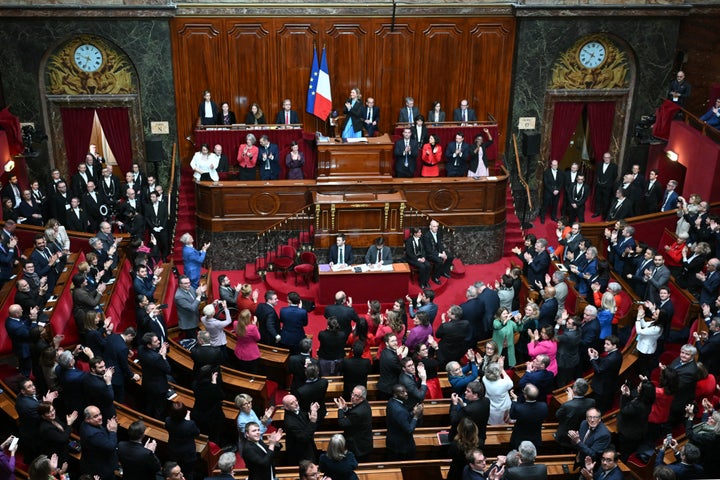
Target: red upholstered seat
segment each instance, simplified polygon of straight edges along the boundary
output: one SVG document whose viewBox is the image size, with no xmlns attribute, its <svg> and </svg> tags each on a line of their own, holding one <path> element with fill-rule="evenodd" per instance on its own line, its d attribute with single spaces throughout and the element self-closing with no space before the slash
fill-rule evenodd
<svg viewBox="0 0 720 480">
<path fill-rule="evenodd" d="M 282 273 L 284 279 L 286 278 L 287 272 L 292 268 L 295 263 L 296 255 L 296 249 L 289 245 L 283 245 L 279 247 L 277 255 L 273 261 L 273 265 L 276 272 Z"/>
<path fill-rule="evenodd" d="M 299 260 L 300 263 L 294 267 L 295 277 L 295 284 L 297 285 L 298 276 L 302 277 L 308 286 L 313 278 L 317 267 L 317 258 L 314 252 L 307 251 L 301 253 Z"/>
</svg>

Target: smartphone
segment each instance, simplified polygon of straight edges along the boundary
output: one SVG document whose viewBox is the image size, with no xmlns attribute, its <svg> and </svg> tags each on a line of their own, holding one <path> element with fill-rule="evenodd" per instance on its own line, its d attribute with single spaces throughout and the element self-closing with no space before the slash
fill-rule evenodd
<svg viewBox="0 0 720 480">
<path fill-rule="evenodd" d="M 510 312 L 510 314 L 513 318 L 514 317 L 519 314 L 519 311 L 517 310 Z"/>
<path fill-rule="evenodd" d="M 18 437 L 13 437 L 13 438 L 9 446 L 9 450 L 13 450 L 17 448 L 17 446 L 19 439 Z"/>
<path fill-rule="evenodd" d="M 671 433 L 666 435 L 665 442 L 669 446 L 672 440 L 672 435 Z"/>
</svg>

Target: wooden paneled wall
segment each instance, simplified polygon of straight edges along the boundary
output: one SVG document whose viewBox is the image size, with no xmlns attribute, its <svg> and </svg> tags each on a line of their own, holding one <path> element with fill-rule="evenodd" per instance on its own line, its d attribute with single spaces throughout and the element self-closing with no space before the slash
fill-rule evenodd
<svg viewBox="0 0 720 480">
<path fill-rule="evenodd" d="M 481 120 L 488 120 L 488 112 L 496 119 L 502 136 L 506 133 L 510 99 L 515 31 L 515 19 L 510 17 L 398 17 L 393 27 L 387 18 L 294 18 L 290 17 L 244 18 L 183 18 L 172 19 L 173 58 L 179 137 L 184 138 L 192 134 L 203 90 L 209 89 L 217 103 L 228 101 L 239 122 L 243 121 L 251 103 L 259 102 L 269 122 L 273 122 L 284 98 L 290 98 L 307 131 L 326 131 L 325 123 L 304 112 L 314 44 L 318 45 L 318 53 L 326 45 L 334 106 L 340 113 L 351 88 L 358 86 L 364 97 L 373 96 L 381 110 L 381 131 L 390 132 L 406 96 L 412 96 L 423 115 L 427 115 L 433 100 L 440 100 L 449 121 L 461 98 L 467 98 Z M 182 141 L 181 156 L 187 162 L 192 149 L 191 143 Z M 501 138 L 494 140 L 501 146 L 504 142 Z"/>
</svg>

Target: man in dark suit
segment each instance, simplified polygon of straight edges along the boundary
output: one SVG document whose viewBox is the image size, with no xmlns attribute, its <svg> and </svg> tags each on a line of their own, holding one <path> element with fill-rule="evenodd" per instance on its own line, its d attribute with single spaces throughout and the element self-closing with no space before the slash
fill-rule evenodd
<svg viewBox="0 0 720 480">
<path fill-rule="evenodd" d="M 22 200 L 22 192 L 20 187 L 18 183 L 18 179 L 16 175 L 11 175 L 8 183 L 4 186 L 0 192 L 0 196 L 3 198 L 8 198 L 12 200 L 13 208 L 17 208 Z"/>
<path fill-rule="evenodd" d="M 566 237 L 557 241 L 559 244 L 564 247 L 563 252 L 563 257 L 561 260 L 564 262 L 567 258 L 568 251 L 575 255 L 578 253 L 579 245 L 580 241 L 584 239 L 581 233 L 581 227 L 579 223 L 575 222 L 571 224 L 571 229 L 570 234 Z"/>
<path fill-rule="evenodd" d="M 326 306 L 324 314 L 325 318 L 327 319 L 333 316 L 337 319 L 340 328 L 345 334 L 346 340 L 352 329 L 352 323 L 359 320 L 357 313 L 352 306 L 351 300 L 347 296 L 344 291 L 338 291 L 335 295 L 335 304 Z"/>
<path fill-rule="evenodd" d="M 467 339 L 469 344 L 474 338 L 480 338 L 483 334 L 481 332 L 484 328 L 484 306 L 477 300 L 478 294 L 477 289 L 474 285 L 470 285 L 465 291 L 466 301 L 459 305 L 462 310 L 462 318 L 468 321 L 471 329 L 471 336 Z"/>
<path fill-rule="evenodd" d="M 385 349 L 381 352 L 379 360 L 379 376 L 377 384 L 378 397 L 382 399 L 387 399 L 391 397 L 393 386 L 397 384 L 399 376 L 402 370 L 402 365 L 400 360 L 400 356 L 407 356 L 407 347 L 399 347 L 399 341 L 394 333 L 385 334 L 384 343 L 385 341 Z"/>
<path fill-rule="evenodd" d="M 15 409 L 18 415 L 18 425 L 20 448 L 26 458 L 34 458 L 41 452 L 38 452 L 37 431 L 41 418 L 38 412 L 38 408 L 40 401 L 37 397 L 37 392 L 36 387 L 32 380 L 26 378 L 20 382 L 20 391 L 16 398 L 15 405 Z M 49 392 L 42 398 L 42 402 L 52 402 L 58 395 L 57 391 Z"/>
<path fill-rule="evenodd" d="M 393 261 L 390 247 L 385 246 L 383 237 L 377 237 L 374 242 L 369 248 L 365 257 L 365 263 L 369 265 L 374 264 L 391 265 Z"/>
<path fill-rule="evenodd" d="M 660 202 L 662 199 L 665 188 L 657 179 L 658 175 L 656 170 L 650 170 L 648 174 L 648 181 L 643 191 L 643 202 L 641 202 L 642 208 L 641 214 L 649 214 L 658 212 L 660 207 Z"/>
<path fill-rule="evenodd" d="M 329 263 L 330 265 L 339 264 L 353 264 L 353 255 L 352 246 L 346 243 L 345 235 L 341 233 L 336 236 L 336 243 L 330 247 L 328 255 Z"/>
<path fill-rule="evenodd" d="M 490 401 L 485 395 L 485 389 L 484 384 L 480 381 L 474 381 L 467 384 L 463 398 L 454 392 L 451 395 L 450 417 L 451 423 L 451 429 L 449 435 L 449 441 L 452 441 L 457 432 L 457 427 L 461 420 L 466 417 L 471 419 L 478 427 L 479 448 L 483 448 L 486 437 L 486 432 L 490 409 Z"/>
<path fill-rule="evenodd" d="M 468 343 L 467 341 L 471 333 L 471 327 L 468 320 L 463 319 L 463 313 L 461 307 L 454 305 L 448 309 L 447 313 L 442 315 L 442 322 L 435 333 L 436 338 L 438 338 L 438 360 L 442 369 L 449 361 L 459 361 L 467 351 Z"/>
<path fill-rule="evenodd" d="M 535 464 L 535 460 L 537 455 L 537 450 L 534 444 L 529 441 L 522 441 L 518 447 L 518 451 L 520 459 L 520 464 L 516 466 L 507 468 L 503 478 L 509 480 L 545 480 L 547 477 L 547 466 L 542 464 Z"/>
<path fill-rule="evenodd" d="M 697 352 L 696 346 L 687 344 L 682 346 L 678 357 L 667 366 L 660 364 L 660 369 L 671 368 L 676 370 L 678 374 L 678 388 L 671 404 L 669 422 L 673 426 L 682 421 L 685 411 L 686 406 L 694 401 L 697 381 L 697 365 L 695 359 Z"/>
<path fill-rule="evenodd" d="M 557 221 L 557 211 L 561 193 L 564 187 L 564 173 L 558 170 L 558 160 L 552 160 L 549 168 L 544 171 L 543 178 L 543 202 L 540 214 L 541 223 L 544 224 L 546 212 L 550 207 L 550 216 L 553 221 Z"/>
<path fill-rule="evenodd" d="M 595 462 L 599 461 L 603 451 L 610 445 L 611 439 L 611 435 L 609 431 L 602 421 L 600 410 L 594 407 L 586 411 L 586 418 L 581 422 L 579 430 L 569 430 L 568 437 L 574 449 L 578 451 L 576 462 L 579 465 L 583 463 L 586 457 L 590 457 Z"/>
<path fill-rule="evenodd" d="M 278 146 L 272 143 L 267 135 L 263 135 L 260 139 L 258 152 L 258 160 L 257 164 L 260 172 L 260 180 L 275 180 L 279 179 L 280 171 L 280 156 Z"/>
<path fill-rule="evenodd" d="M 268 290 L 264 295 L 265 302 L 257 305 L 256 310 L 256 316 L 258 320 L 258 328 L 261 336 L 260 343 L 271 346 L 277 345 L 280 341 L 280 324 L 275 307 L 278 302 L 278 297 L 274 290 Z"/>
<path fill-rule="evenodd" d="M 296 396 L 298 388 L 304 384 L 306 380 L 306 367 L 310 365 L 318 365 L 318 360 L 312 357 L 312 339 L 306 337 L 299 342 L 299 353 L 289 356 L 287 365 L 289 373 L 292 375 L 292 379 L 290 387 L 290 392 Z"/>
<path fill-rule="evenodd" d="M 435 220 L 431 220 L 428 231 L 424 234 L 422 238 L 424 245 L 424 249 L 427 255 L 427 259 L 433 264 L 433 281 L 439 285 L 440 283 L 439 276 L 450 278 L 450 272 L 454 258 L 448 255 L 443 240 L 443 234 L 439 229 L 439 223 Z"/>
<path fill-rule="evenodd" d="M 527 385 L 532 384 L 538 392 L 537 399 L 545 404 L 547 395 L 552 393 L 554 386 L 554 374 L 546 368 L 550 365 L 550 358 L 545 354 L 539 354 L 532 360 L 527 363 L 527 371 L 520 380 L 518 386 L 523 389 Z"/>
<path fill-rule="evenodd" d="M 603 160 L 596 165 L 596 179 L 595 202 L 593 218 L 602 216 L 603 220 L 607 219 L 607 213 L 610 206 L 618 172 L 616 164 L 612 160 L 610 152 L 603 153 Z"/>
<path fill-rule="evenodd" d="M 53 291 L 59 275 L 64 267 L 64 252 L 60 251 L 54 251 L 48 247 L 46 240 L 43 234 L 37 234 L 35 238 L 35 247 L 30 256 L 30 260 L 34 264 L 36 273 L 41 277 L 47 276 L 48 293 Z"/>
<path fill-rule="evenodd" d="M 469 144 L 464 141 L 464 132 L 458 131 L 455 136 L 455 141 L 448 144 L 445 151 L 447 177 L 463 177 L 467 176 L 469 161 L 470 160 L 471 148 Z"/>
<path fill-rule="evenodd" d="M 569 184 L 566 197 L 568 200 L 567 209 L 569 221 L 572 222 L 579 220 L 581 223 L 585 222 L 585 204 L 589 196 L 589 189 L 584 182 L 585 177 L 581 174 L 578 174 L 575 184 Z"/>
<path fill-rule="evenodd" d="M 138 315 L 137 320 L 138 329 L 137 336 L 140 340 L 146 333 L 151 332 L 157 335 L 161 343 L 165 343 L 167 340 L 167 333 L 168 327 L 160 311 L 155 303 L 148 301 L 142 308 L 142 315 Z"/>
<path fill-rule="evenodd" d="M 422 418 L 423 406 L 422 402 L 417 404 L 410 410 L 406 404 L 408 397 L 406 389 L 403 385 L 395 385 L 393 388 L 393 397 L 388 400 L 386 411 L 387 433 L 386 439 L 387 459 L 392 461 L 403 460 L 411 460 L 415 458 L 415 454 L 416 448 L 413 434 L 415 429 Z"/>
<path fill-rule="evenodd" d="M 716 258 L 711 258 L 707 263 L 705 273 L 700 272 L 696 273 L 696 277 L 700 283 L 700 292 L 698 298 L 700 305 L 706 304 L 709 305 L 713 304 L 718 295 L 718 290 L 720 287 L 720 259 Z"/>
<path fill-rule="evenodd" d="M 137 420 L 130 425 L 127 430 L 128 440 L 119 442 L 118 447 L 118 457 L 123 470 L 123 477 L 141 480 L 155 480 L 157 474 L 160 470 L 160 462 L 155 453 L 157 442 L 153 439 L 149 439 L 143 447 L 142 441 L 146 430 L 146 426 L 142 420 Z"/>
<path fill-rule="evenodd" d="M 98 475 L 101 480 L 110 480 L 114 478 L 114 471 L 117 466 L 117 421 L 114 417 L 107 419 L 106 426 L 103 428 L 103 417 L 99 408 L 91 405 L 84 409 L 84 420 L 80 427 L 80 439 L 83 451 L 80 463 L 82 473 L 92 476 Z"/>
<path fill-rule="evenodd" d="M 136 330 L 132 327 L 128 327 L 120 334 L 114 333 L 108 336 L 104 354 L 105 361 L 107 369 L 112 369 L 112 386 L 114 395 L 114 399 L 120 403 L 124 402 L 125 394 L 125 382 L 131 382 L 140 380 L 140 376 L 130 369 L 128 361 L 129 347 L 134 342 L 136 335 Z"/>
<path fill-rule="evenodd" d="M 509 412 L 509 417 L 515 421 L 510 441 L 511 448 L 518 448 L 521 442 L 526 440 L 539 445 L 542 443 L 542 424 L 548 413 L 548 407 L 543 398 L 539 401 L 539 392 L 537 387 L 532 384 L 528 384 L 523 387 L 524 402 L 518 402 L 518 397 L 511 389 L 510 394 L 512 402 Z"/>
<path fill-rule="evenodd" d="M 415 119 L 420 113 L 418 108 L 414 106 L 414 98 L 409 96 L 405 98 L 405 107 L 400 109 L 398 119 L 398 123 L 407 123 L 414 124 Z"/>
<path fill-rule="evenodd" d="M 626 192 L 623 188 L 616 189 L 616 197 L 607 213 L 606 221 L 613 221 L 622 220 L 633 215 L 633 206 L 631 200 L 626 197 Z"/>
<path fill-rule="evenodd" d="M 57 191 L 50 199 L 49 204 L 49 212 L 52 218 L 58 220 L 61 224 L 65 225 L 67 213 L 66 213 L 70 208 L 71 196 L 67 191 L 67 184 L 63 181 L 59 181 L 55 187 Z"/>
<path fill-rule="evenodd" d="M 216 171 L 219 173 L 225 173 L 229 171 L 229 161 L 227 155 L 223 151 L 222 147 L 219 143 L 214 146 L 214 154 L 219 158 L 218 165 Z"/>
<path fill-rule="evenodd" d="M 596 466 L 597 462 L 592 460 L 590 457 L 585 457 L 580 478 L 595 480 L 622 480 L 626 477 L 618 466 L 618 462 L 620 455 L 611 444 L 610 446 L 602 452 L 600 460 L 600 465 Z M 661 477 L 653 475 L 656 479 Z M 657 457 L 663 458 L 662 454 Z"/>
<path fill-rule="evenodd" d="M 418 115 L 415 119 L 415 123 L 411 126 L 411 138 L 417 141 L 420 149 L 422 149 L 423 145 L 429 142 L 429 132 L 427 128 L 424 124 L 425 119 L 422 115 Z"/>
<path fill-rule="evenodd" d="M 113 205 L 117 203 L 124 192 L 121 192 L 121 184 L 119 179 L 116 175 L 112 174 L 112 170 L 108 167 L 103 167 L 101 178 L 98 180 L 97 189 L 100 193 L 102 195 Z"/>
<path fill-rule="evenodd" d="M 163 202 L 159 202 L 159 196 L 156 191 L 150 194 L 150 204 L 146 206 L 145 214 L 145 218 L 150 234 L 154 236 L 157 241 L 160 252 L 163 259 L 167 258 L 170 249 L 167 228 L 168 217 L 169 218 L 167 205 Z"/>
<path fill-rule="evenodd" d="M 466 99 L 462 99 L 459 108 L 454 109 L 453 116 L 453 121 L 466 123 L 471 122 L 477 121 L 477 117 L 475 111 L 468 107 L 468 102 Z"/>
<path fill-rule="evenodd" d="M 641 172 L 639 164 L 632 164 L 630 175 L 632 175 L 632 182 L 635 186 L 639 195 L 638 200 L 642 197 L 642 192 L 644 191 L 646 184 L 644 176 Z"/>
<path fill-rule="evenodd" d="M 275 455 L 282 447 L 280 440 L 284 431 L 280 428 L 267 436 L 268 444 L 265 444 L 262 440 L 262 434 L 259 425 L 254 422 L 248 422 L 245 426 L 245 436 L 247 440 L 243 446 L 242 455 L 243 459 L 248 470 L 248 480 L 267 480 L 275 477 L 274 468 Z"/>
<path fill-rule="evenodd" d="M 292 110 L 292 104 L 290 99 L 284 99 L 282 105 L 283 109 L 277 113 L 275 124 L 283 124 L 287 125 L 292 124 L 299 124 L 300 122 L 298 114 L 296 111 Z"/>
<path fill-rule="evenodd" d="M 308 315 L 306 310 L 302 308 L 302 300 L 297 292 L 290 292 L 288 295 L 288 306 L 280 309 L 279 322 L 281 326 L 280 335 L 280 342 L 283 347 L 289 349 L 291 354 L 299 353 L 299 343 L 305 336 L 304 327 L 308 325 Z"/>
<path fill-rule="evenodd" d="M 329 380 L 320 377 L 320 370 L 318 365 L 312 363 L 305 368 L 305 373 L 306 381 L 297 388 L 297 396 L 301 410 L 310 411 L 312 403 L 317 403 L 319 406 L 316 425 L 320 425 L 327 414 L 327 410 L 325 404 L 325 398 L 328 388 Z"/>
<path fill-rule="evenodd" d="M 367 390 L 363 385 L 358 385 L 353 388 L 350 400 L 350 405 L 341 397 L 334 400 L 338 408 L 338 425 L 344 430 L 344 434 L 346 438 L 348 450 L 354 453 L 359 463 L 367 461 L 373 449 L 372 414 L 371 408 L 367 400 Z"/>
<path fill-rule="evenodd" d="M 595 400 L 585 396 L 589 388 L 588 382 L 583 378 L 577 378 L 572 387 L 566 388 L 568 399 L 556 412 L 556 418 L 558 422 L 558 428 L 554 436 L 556 441 L 565 448 L 573 448 L 568 435 L 569 431 L 579 429 L 582 421 L 585 419 L 587 410 L 595 406 Z"/>
<path fill-rule="evenodd" d="M 544 300 L 540 308 L 540 314 L 538 318 L 538 329 L 541 329 L 545 325 L 555 326 L 555 321 L 558 310 L 558 302 L 555 296 L 556 292 L 555 287 L 551 285 L 547 285 L 542 290 L 542 297 Z"/>
<path fill-rule="evenodd" d="M 66 211 L 66 215 L 64 221 L 64 226 L 69 230 L 80 232 L 90 232 L 90 221 L 88 216 L 84 210 L 80 206 L 80 201 L 78 197 L 72 197 L 70 204 L 70 208 Z"/>
<path fill-rule="evenodd" d="M 90 180 L 87 184 L 87 192 L 81 197 L 80 204 L 84 212 L 87 214 L 89 222 L 89 231 L 94 232 L 98 230 L 100 224 L 103 220 L 104 216 L 100 211 L 102 204 L 107 207 L 108 201 L 96 189 L 94 180 Z"/>
<path fill-rule="evenodd" d="M 631 215 L 635 215 L 638 204 L 641 202 L 643 190 L 639 184 L 633 181 L 633 174 L 628 173 L 623 176 L 622 182 L 617 187 L 623 189 L 627 200 L 631 206 Z"/>
<path fill-rule="evenodd" d="M 11 341 L 13 350 L 18 362 L 18 367 L 20 371 L 25 377 L 29 377 L 32 370 L 32 359 L 30 349 L 31 340 L 30 336 L 30 332 L 32 325 L 29 319 L 23 319 L 23 312 L 22 307 L 18 304 L 13 304 L 9 307 L 8 316 L 5 321 L 5 329 Z"/>
<path fill-rule="evenodd" d="M 401 361 L 402 370 L 398 377 L 398 383 L 405 386 L 408 396 L 405 401 L 406 407 L 411 408 L 423 401 L 427 393 L 427 376 L 423 362 L 419 362 L 417 368 L 412 357 L 404 357 Z"/>
<path fill-rule="evenodd" d="M 297 398 L 293 395 L 286 395 L 282 401 L 284 412 L 284 421 L 286 445 L 286 460 L 288 465 L 297 465 L 302 460 L 310 460 L 314 462 L 317 453 L 314 440 L 314 436 L 317 426 L 319 403 L 313 403 L 310 408 L 309 412 L 301 411 Z"/>
<path fill-rule="evenodd" d="M 528 252 L 524 252 L 524 259 L 528 266 L 528 282 L 532 289 L 538 289 L 538 281 L 544 288 L 545 284 L 545 277 L 548 272 L 550 264 L 550 257 L 547 251 L 547 240 L 543 238 L 538 238 L 535 243 L 535 248 L 536 254 L 534 257 Z"/>
<path fill-rule="evenodd" d="M 715 318 L 709 322 L 707 333 L 698 334 L 697 332 L 694 333 L 695 345 L 698 350 L 700 359 L 710 373 L 717 376 L 720 372 L 720 318 Z"/>
<path fill-rule="evenodd" d="M 478 294 L 477 302 L 482 313 L 482 317 L 481 329 L 476 331 L 476 335 L 473 339 L 474 342 L 488 338 L 492 335 L 493 327 L 493 321 L 497 312 L 500 307 L 500 299 L 497 291 L 488 287 L 484 282 L 479 281 L 474 284 Z M 463 311 L 463 318 L 465 318 L 465 311 Z"/>
<path fill-rule="evenodd" d="M 193 374 L 196 381 L 199 377 L 201 368 L 206 365 L 212 366 L 214 371 L 220 372 L 222 364 L 225 358 L 222 346 L 212 346 L 210 338 L 210 333 L 205 330 L 198 332 L 197 339 L 197 344 L 191 351 L 191 357 L 193 360 Z"/>
<path fill-rule="evenodd" d="M 412 138 L 412 134 L 410 126 L 403 129 L 402 138 L 395 142 L 393 152 L 395 160 L 395 176 L 402 178 L 411 178 L 415 176 L 417 158 L 419 155 L 420 146 L 416 140 Z"/>
<path fill-rule="evenodd" d="M 414 227 L 410 229 L 411 235 L 405 241 L 405 257 L 408 263 L 418 269 L 418 281 L 421 288 L 429 288 L 430 274 L 431 276 L 432 264 L 426 259 L 426 253 L 422 239 L 422 230 L 418 227 Z"/>
<path fill-rule="evenodd" d="M 613 334 L 604 339 L 604 351 L 608 354 L 601 358 L 598 352 L 593 348 L 589 348 L 587 352 L 589 356 L 594 373 L 592 384 L 597 407 L 602 412 L 608 412 L 612 406 L 615 395 L 618 389 L 618 381 L 620 369 L 622 365 L 622 355 L 618 348 L 619 346 L 619 338 Z"/>
<path fill-rule="evenodd" d="M 366 99 L 366 105 L 361 110 L 361 115 L 363 123 L 363 128 L 365 128 L 369 137 L 373 137 L 378 129 L 378 126 L 380 111 L 379 107 L 376 107 L 374 100 L 371 96 Z"/>
<path fill-rule="evenodd" d="M 95 356 L 89 361 L 90 369 L 89 374 L 84 377 L 82 391 L 83 396 L 87 405 L 93 405 L 99 408 L 104 418 L 109 419 L 115 417 L 114 396 L 112 385 L 113 368 L 107 369 L 103 357 Z"/>
<path fill-rule="evenodd" d="M 678 195 L 675 189 L 678 183 L 676 180 L 670 180 L 667 185 L 660 204 L 660 211 L 664 212 L 665 211 L 676 209 L 678 200 Z"/>
<path fill-rule="evenodd" d="M 143 373 L 142 388 L 145 399 L 145 411 L 151 416 L 157 419 L 162 419 L 166 410 L 168 385 L 167 376 L 172 372 L 168 361 L 166 360 L 168 345 L 167 343 L 160 344 L 159 338 L 153 333 L 148 333 L 143 336 L 139 350 L 139 360 Z"/>
<path fill-rule="evenodd" d="M 90 177 L 87 171 L 87 167 L 85 163 L 80 163 L 78 166 L 78 172 L 74 174 L 71 178 L 71 189 L 73 196 L 80 198 L 87 192 L 87 185 L 88 181 L 93 181 L 94 179 Z"/>
</svg>

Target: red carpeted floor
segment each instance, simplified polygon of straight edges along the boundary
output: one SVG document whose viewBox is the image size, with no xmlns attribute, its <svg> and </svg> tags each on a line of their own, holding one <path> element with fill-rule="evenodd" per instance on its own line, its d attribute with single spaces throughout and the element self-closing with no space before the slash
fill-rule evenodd
<svg viewBox="0 0 720 480">
<path fill-rule="evenodd" d="M 462 304 L 465 300 L 465 292 L 468 286 L 479 280 L 491 284 L 503 274 L 509 265 L 509 258 L 505 257 L 499 261 L 491 264 L 477 265 L 465 265 L 466 272 L 464 278 L 443 279 L 442 284 L 437 286 L 435 303 L 439 305 L 439 312 L 446 312 L 449 307 L 454 304 Z M 295 286 L 295 280 L 291 273 L 285 281 L 281 276 L 269 273 L 265 281 L 252 284 L 258 289 L 261 302 L 265 291 L 271 289 L 277 292 L 280 300 L 278 310 L 287 305 L 286 297 L 289 292 L 294 291 L 298 292 L 302 298 L 316 300 L 317 284 L 313 283 L 309 288 L 303 285 Z M 317 305 L 315 310 L 309 314 L 309 324 L 306 329 L 306 333 L 317 339 L 317 333 L 326 327 L 326 322 L 323 313 L 323 305 Z M 217 277 L 222 274 L 228 275 L 233 285 L 246 282 L 242 271 L 216 271 L 212 272 L 213 291 L 217 291 Z M 420 289 L 416 283 L 408 284 L 408 294 L 415 297 Z M 354 305 L 358 313 L 365 314 L 367 310 L 366 305 Z M 439 327 L 441 320 L 439 314 L 433 327 Z M 314 350 L 319 346 L 315 339 Z M 352 297 L 352 291 L 347 291 L 348 296 Z M 388 309 L 392 305 L 387 305 Z"/>
</svg>

